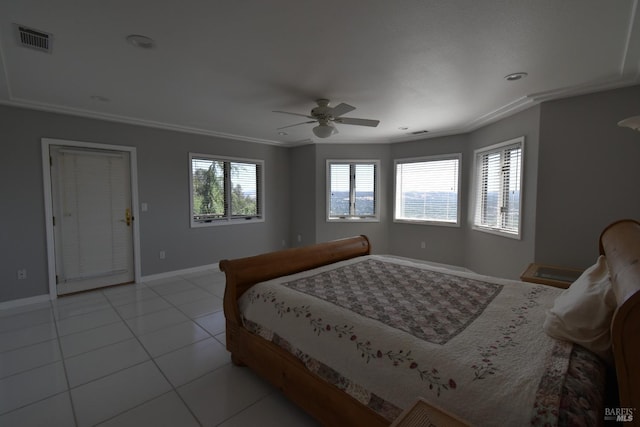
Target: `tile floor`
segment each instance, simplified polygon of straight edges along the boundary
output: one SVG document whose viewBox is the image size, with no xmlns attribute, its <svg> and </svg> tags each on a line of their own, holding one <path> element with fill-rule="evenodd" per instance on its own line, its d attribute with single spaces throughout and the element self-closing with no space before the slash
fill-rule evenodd
<svg viewBox="0 0 640 427">
<path fill-rule="evenodd" d="M 207 271 L 137 284 L 110 288 L 60 298 L 55 301 L 0 311 L 0 426 L 79 426 L 154 426 L 188 427 L 193 426 L 316 426 L 315 422 L 284 398 L 277 390 L 260 379 L 247 369 L 233 366 L 224 345 L 224 318 L 222 310 L 224 275 L 217 271 Z"/>
</svg>

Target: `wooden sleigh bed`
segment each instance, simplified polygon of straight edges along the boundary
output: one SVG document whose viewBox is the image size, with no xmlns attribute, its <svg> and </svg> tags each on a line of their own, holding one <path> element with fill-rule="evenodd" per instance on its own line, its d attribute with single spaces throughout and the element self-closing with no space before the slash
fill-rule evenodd
<svg viewBox="0 0 640 427">
<path fill-rule="evenodd" d="M 357 395 L 327 381 L 326 377 L 309 368 L 308 360 L 289 348 L 286 340 L 276 341 L 266 338 L 260 327 L 250 328 L 252 322 L 246 318 L 240 305 L 247 306 L 247 296 L 251 296 L 253 302 L 277 305 L 277 321 L 285 322 L 288 316 L 293 320 L 293 311 L 285 304 L 274 302 L 277 298 L 265 290 L 260 294 L 250 295 L 255 284 L 297 274 L 303 276 L 308 270 L 333 268 L 332 264 L 347 265 L 370 255 L 370 243 L 364 235 L 304 247 L 274 252 L 246 258 L 220 261 L 220 269 L 226 273 L 226 286 L 224 300 L 227 346 L 234 364 L 249 367 L 280 390 L 291 400 L 326 426 L 387 426 L 393 420 L 363 402 Z M 611 341 L 619 401 L 606 403 L 607 415 L 630 414 L 633 421 L 624 425 L 640 425 L 640 414 L 625 412 L 627 408 L 640 408 L 640 291 L 640 223 L 632 220 L 623 220 L 612 224 L 603 231 L 600 237 L 600 253 L 605 256 L 617 308 L 611 322 Z M 415 399 L 425 397 L 438 408 L 438 402 L 433 385 L 437 387 L 437 396 L 456 388 L 456 382 L 445 378 L 441 381 L 435 373 L 424 386 L 427 396 L 416 395 Z M 515 287 L 544 293 L 544 286 L 515 282 Z M 406 367 L 419 370 L 417 360 Z M 344 331 L 339 336 L 345 340 L 351 332 Z M 605 413 L 598 413 L 598 423 L 603 421 Z M 472 425 L 478 421 L 461 416 Z M 474 406 L 474 401 L 465 401 L 464 406 Z M 367 351 L 358 347 L 364 358 Z M 505 401 L 503 407 L 508 408 L 511 401 Z M 306 306 L 292 307 L 294 311 Z M 407 269 L 415 268 L 412 263 Z M 409 405 L 398 409 L 405 410 Z M 470 324 L 477 321 L 472 318 Z"/>
</svg>

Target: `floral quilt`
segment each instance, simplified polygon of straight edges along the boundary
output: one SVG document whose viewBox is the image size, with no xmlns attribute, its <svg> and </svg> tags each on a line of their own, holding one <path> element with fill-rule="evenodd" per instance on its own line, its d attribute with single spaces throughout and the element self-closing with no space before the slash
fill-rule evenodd
<svg viewBox="0 0 640 427">
<path fill-rule="evenodd" d="M 439 268 L 396 258 L 370 255 L 258 284 L 245 293 L 240 301 L 244 324 L 251 331 L 277 344 L 303 361 L 309 369 L 391 420 L 420 396 L 473 425 L 561 425 L 569 420 L 572 425 L 589 425 L 597 419 L 604 380 L 604 367 L 597 358 L 578 352 L 579 358 L 572 363 L 573 345 L 547 337 L 542 328 L 545 312 L 559 293 L 558 289 Z M 590 375 L 587 382 L 571 380 L 584 371 L 601 375 Z M 571 411 L 574 400 L 581 403 L 580 411 Z"/>
</svg>

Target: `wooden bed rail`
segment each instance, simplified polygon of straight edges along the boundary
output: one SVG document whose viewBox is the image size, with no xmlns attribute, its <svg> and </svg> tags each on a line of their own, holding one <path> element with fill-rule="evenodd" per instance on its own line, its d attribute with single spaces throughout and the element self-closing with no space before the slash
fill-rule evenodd
<svg viewBox="0 0 640 427">
<path fill-rule="evenodd" d="M 609 267 L 613 289 L 616 296 L 618 307 L 613 317 L 611 328 L 613 349 L 620 400 L 620 407 L 627 408 L 634 408 L 633 422 L 628 425 L 640 426 L 640 223 L 634 220 L 622 220 L 612 224 L 603 231 L 600 237 L 600 253 L 606 255 Z"/>
</svg>

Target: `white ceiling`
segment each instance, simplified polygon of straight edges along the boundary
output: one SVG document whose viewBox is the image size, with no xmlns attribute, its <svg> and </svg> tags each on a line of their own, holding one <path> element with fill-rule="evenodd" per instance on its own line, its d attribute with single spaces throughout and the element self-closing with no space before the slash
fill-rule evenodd
<svg viewBox="0 0 640 427">
<path fill-rule="evenodd" d="M 286 129 L 287 135 L 279 135 L 277 129 L 306 119 L 272 112 L 278 110 L 308 114 L 318 98 L 329 98 L 334 106 L 342 101 L 358 108 L 344 116 L 381 120 L 377 129 L 337 124 L 340 133 L 322 142 L 394 142 L 426 138 L 409 133 L 428 129 L 427 137 L 467 132 L 544 100 L 640 83 L 640 14 L 636 0 L 395 0 L 326 0 L 322 1 L 288 0 L 171 1 L 167 0 L 0 0 L 0 103 L 287 146 L 320 141 L 313 136 L 311 123 Z M 18 46 L 13 23 L 53 34 L 51 54 Z M 125 42 L 126 35 L 141 34 L 155 39 L 156 48 L 144 51 Z M 508 83 L 504 78 L 509 73 L 527 71 L 528 78 Z"/>
</svg>

